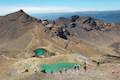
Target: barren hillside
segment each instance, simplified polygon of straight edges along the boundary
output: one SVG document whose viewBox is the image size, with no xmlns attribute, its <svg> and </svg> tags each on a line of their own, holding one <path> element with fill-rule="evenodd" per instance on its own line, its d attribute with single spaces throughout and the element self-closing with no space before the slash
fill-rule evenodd
<svg viewBox="0 0 120 80">
<path fill-rule="evenodd" d="M 33 78 L 37 80 L 43 80 L 41 79 L 37 79 L 41 77 L 45 78 L 46 76 L 50 77 L 50 79 L 60 80 L 61 75 L 58 74 L 51 75 L 47 74 L 47 75 L 40 72 L 41 73 L 34 73 L 34 69 L 35 65 L 48 63 L 53 63 L 59 61 L 64 61 L 82 63 L 82 65 L 84 61 L 88 61 L 86 62 L 91 65 L 90 66 L 88 73 L 84 73 L 83 69 L 82 72 L 75 73 L 76 78 L 72 76 L 69 78 L 65 77 L 72 74 L 73 73 L 69 74 L 62 75 L 63 76 L 62 80 L 78 80 L 78 74 L 84 76 L 80 78 L 82 80 L 86 79 L 85 76 L 90 75 L 86 78 L 92 80 L 92 79 L 103 80 L 101 79 L 110 80 L 118 80 L 120 79 L 117 75 L 117 73 L 114 75 L 107 70 L 104 75 L 107 75 L 102 78 L 99 76 L 103 75 L 106 65 L 108 69 L 112 69 L 116 68 L 115 71 L 119 70 L 120 56 L 120 26 L 116 24 L 107 23 L 103 21 L 94 19 L 95 18 L 89 17 L 82 17 L 75 15 L 70 18 L 67 19 L 63 17 L 60 18 L 55 21 L 41 20 L 34 18 L 29 15 L 22 10 L 19 10 L 19 11 L 3 16 L 0 17 L 0 65 L 1 63 L 0 72 L 1 70 L 0 76 L 1 80 L 26 80 L 26 78 L 32 80 Z M 33 58 L 34 50 L 38 48 L 45 48 L 51 56 L 54 52 L 54 56 L 52 56 L 41 58 L 36 58 L 38 57 Z M 22 73 L 24 70 L 24 66 L 27 64 L 33 65 L 32 66 L 27 74 Z M 96 63 L 98 62 L 103 65 L 97 69 L 95 68 L 97 68 Z M 108 76 L 109 78 L 111 74 L 111 78 L 106 79 Z M 92 69 L 91 66 L 95 66 Z M 110 66 L 109 68 L 108 66 L 109 64 Z M 39 77 L 37 76 L 40 75 Z M 17 78 L 20 77 L 22 78 Z"/>
</svg>

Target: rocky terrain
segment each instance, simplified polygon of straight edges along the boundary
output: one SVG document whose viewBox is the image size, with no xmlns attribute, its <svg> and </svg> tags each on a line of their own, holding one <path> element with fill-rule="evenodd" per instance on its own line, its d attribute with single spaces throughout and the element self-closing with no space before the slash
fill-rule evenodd
<svg viewBox="0 0 120 80">
<path fill-rule="evenodd" d="M 31 80 L 35 79 L 36 80 L 80 80 L 78 79 L 85 80 L 85 79 L 92 80 L 119 80 L 120 78 L 119 73 L 120 75 L 120 36 L 119 38 L 120 32 L 120 25 L 118 24 L 108 23 L 101 20 L 95 19 L 91 17 L 87 16 L 83 17 L 76 15 L 74 15 L 69 18 L 60 17 L 60 18 L 55 21 L 43 20 L 39 20 L 29 15 L 22 10 L 19 10 L 19 11 L 3 16 L 0 17 L 0 65 L 1 63 L 0 71 L 1 71 L 0 75 L 0 79 L 3 80 L 27 80 L 27 79 Z M 52 75 L 53 74 L 44 74 L 40 72 L 35 72 L 34 69 L 38 64 L 51 63 L 55 62 L 56 61 L 64 61 L 73 62 L 84 63 L 85 60 L 89 64 L 88 66 L 88 70 L 86 73 L 82 68 L 80 71 L 76 72 L 70 70 L 70 73 L 62 74 L 56 73 Z M 52 53 L 56 54 L 54 56 L 50 56 L 46 58 L 33 58 L 32 56 L 34 52 L 33 51 L 38 48 L 43 48 L 45 49 L 52 54 Z M 29 72 L 23 73 L 26 64 L 32 66 L 29 68 Z M 100 65 L 101 66 L 96 66 L 99 61 Z M 68 75 L 72 75 L 69 78 Z"/>
</svg>

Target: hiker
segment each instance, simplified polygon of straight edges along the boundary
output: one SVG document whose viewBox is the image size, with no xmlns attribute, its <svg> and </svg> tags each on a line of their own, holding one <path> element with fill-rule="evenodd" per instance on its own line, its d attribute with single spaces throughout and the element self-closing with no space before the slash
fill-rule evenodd
<svg viewBox="0 0 120 80">
<path fill-rule="evenodd" d="M 24 72 L 29 72 L 28 68 L 27 70 L 26 68 Z"/>
<path fill-rule="evenodd" d="M 43 70 L 40 72 L 47 73 L 45 72 L 47 71 Z"/>
<path fill-rule="evenodd" d="M 75 64 L 74 69 L 76 72 L 77 67 Z"/>
<path fill-rule="evenodd" d="M 85 73 L 87 69 L 86 62 L 84 62 L 84 67 Z"/>
<path fill-rule="evenodd" d="M 34 68 L 34 72 L 40 71 L 39 70 L 38 66 L 37 64 Z"/>
<path fill-rule="evenodd" d="M 53 74 L 53 71 L 51 71 L 51 74 Z"/>
<path fill-rule="evenodd" d="M 65 72 L 67 72 L 67 69 L 65 69 Z"/>
<path fill-rule="evenodd" d="M 79 72 L 80 68 L 80 65 L 77 65 L 77 69 Z"/>
<path fill-rule="evenodd" d="M 21 73 L 29 72 L 29 70 L 24 67 L 24 71 Z"/>
<path fill-rule="evenodd" d="M 59 74 L 62 74 L 62 70 L 58 71 L 61 73 Z"/>
<path fill-rule="evenodd" d="M 99 67 L 100 66 L 100 62 L 97 62 L 97 66 Z"/>
</svg>

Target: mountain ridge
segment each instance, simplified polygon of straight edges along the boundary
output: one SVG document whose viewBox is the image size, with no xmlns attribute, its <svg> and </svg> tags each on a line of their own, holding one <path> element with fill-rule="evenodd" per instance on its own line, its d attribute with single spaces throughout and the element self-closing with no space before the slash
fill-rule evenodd
<svg viewBox="0 0 120 80">
<path fill-rule="evenodd" d="M 30 56 L 32 54 L 32 50 L 38 47 L 44 47 L 51 46 L 49 50 L 56 50 L 55 52 L 62 53 L 64 53 L 64 51 L 67 53 L 71 52 L 71 50 L 74 52 L 81 52 L 86 54 L 90 56 L 94 56 L 95 55 L 91 55 L 91 53 L 84 51 L 88 49 L 93 50 L 93 54 L 94 52 L 97 56 L 96 50 L 94 49 L 96 46 L 97 48 L 97 50 L 102 50 L 98 53 L 104 52 L 105 54 L 109 54 L 109 52 L 105 51 L 105 49 L 102 49 L 100 48 L 104 46 L 106 48 L 110 45 L 114 43 L 118 43 L 119 41 L 119 25 L 113 24 L 108 23 L 91 17 L 85 16 L 87 17 L 82 17 L 78 15 L 74 15 L 70 17 L 72 18 L 66 18 L 62 17 L 55 21 L 43 20 L 39 20 L 30 16 L 23 11 L 24 10 L 19 10 L 19 11 L 12 13 L 2 17 L 1 25 L 0 29 L 1 31 L 0 36 L 1 40 L 0 41 L 2 45 L 1 46 L 1 50 L 4 49 L 2 52 L 8 52 L 10 55 L 13 54 L 18 56 L 21 55 L 25 56 L 24 53 L 25 49 L 29 49 L 25 53 L 27 53 L 27 56 Z M 79 46 L 81 45 L 87 48 L 85 49 L 82 50 L 82 47 Z M 80 44 L 76 46 L 76 42 L 80 43 Z M 57 49 L 55 49 L 55 46 L 59 48 Z M 22 52 L 22 54 L 18 54 L 20 53 L 18 52 Z M 29 48 L 25 48 L 29 46 Z M 6 45 L 9 44 L 9 46 Z M 68 45 L 67 46 L 67 47 L 64 46 Z M 61 50 L 61 51 L 59 50 L 60 48 Z M 73 43 L 74 45 L 71 44 Z M 93 48 L 90 47 L 95 47 Z M 73 51 L 72 49 L 73 47 Z"/>
<path fill-rule="evenodd" d="M 34 14 L 30 14 L 33 16 L 40 19 L 46 19 L 55 20 L 60 17 L 62 16 L 68 18 L 73 15 L 85 16 L 89 16 L 94 17 L 94 18 L 103 20 L 110 23 L 120 23 L 119 21 L 120 19 L 119 18 L 120 10 L 116 10 L 114 11 L 92 11 L 78 12 L 73 12 L 69 13 L 71 12 L 67 13 L 50 13 L 46 14 L 48 13 Z M 116 20 L 117 17 L 118 20 Z"/>
</svg>

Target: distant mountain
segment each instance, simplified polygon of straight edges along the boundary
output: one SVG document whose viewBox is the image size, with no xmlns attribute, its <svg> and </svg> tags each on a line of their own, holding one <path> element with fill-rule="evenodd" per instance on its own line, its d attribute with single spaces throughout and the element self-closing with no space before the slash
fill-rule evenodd
<svg viewBox="0 0 120 80">
<path fill-rule="evenodd" d="M 73 12 L 69 13 L 71 12 L 67 13 L 49 13 L 35 14 L 30 14 L 33 16 L 37 18 L 43 19 L 47 19 L 54 20 L 62 16 L 63 17 L 68 18 L 73 15 L 85 16 L 89 16 L 94 17 L 94 18 L 103 20 L 107 22 L 114 23 L 120 23 L 120 11 L 119 10 L 117 11 L 95 11 L 81 12 Z"/>
</svg>

